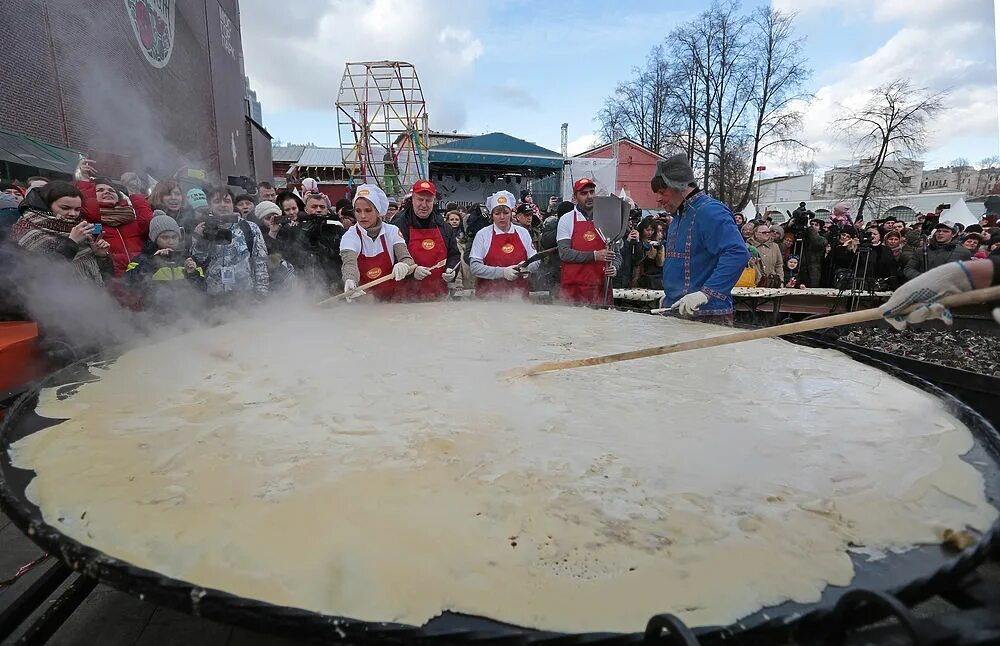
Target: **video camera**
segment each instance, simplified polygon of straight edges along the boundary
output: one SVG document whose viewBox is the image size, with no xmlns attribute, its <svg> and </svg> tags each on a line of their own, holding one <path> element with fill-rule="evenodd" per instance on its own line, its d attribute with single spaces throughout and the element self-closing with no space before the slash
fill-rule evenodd
<svg viewBox="0 0 1000 646">
<path fill-rule="evenodd" d="M 209 215 L 199 220 L 196 224 L 205 224 L 200 237 L 208 242 L 221 245 L 227 245 L 231 243 L 233 239 L 232 231 L 228 228 L 223 228 L 221 225 L 227 222 L 221 217 L 209 214 Z"/>
</svg>

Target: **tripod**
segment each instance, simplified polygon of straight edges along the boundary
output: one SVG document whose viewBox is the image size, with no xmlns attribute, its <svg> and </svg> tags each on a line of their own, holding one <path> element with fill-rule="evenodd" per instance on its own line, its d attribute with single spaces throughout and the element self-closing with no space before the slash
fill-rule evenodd
<svg viewBox="0 0 1000 646">
<path fill-rule="evenodd" d="M 870 239 L 862 239 L 856 255 L 851 284 L 851 300 L 850 311 L 856 311 L 860 306 L 862 296 L 866 294 L 871 299 L 875 298 L 874 281 L 869 281 L 868 274 L 872 249 L 872 244 Z M 864 260 L 864 265 L 862 273 L 859 279 L 858 273 L 862 262 L 862 256 Z"/>
</svg>

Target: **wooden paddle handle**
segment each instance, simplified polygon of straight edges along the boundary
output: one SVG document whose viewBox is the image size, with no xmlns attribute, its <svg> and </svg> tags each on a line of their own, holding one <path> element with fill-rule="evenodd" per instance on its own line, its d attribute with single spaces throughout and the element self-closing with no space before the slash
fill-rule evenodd
<svg viewBox="0 0 1000 646">
<path fill-rule="evenodd" d="M 356 288 L 356 290 L 361 290 L 363 291 L 382 284 L 394 279 L 393 273 L 390 273 L 386 275 Z M 348 291 L 343 293 L 330 297 L 319 302 L 317 305 L 323 305 L 327 303 L 347 298 L 349 295 Z M 428 269 L 433 271 L 446 265 L 446 260 L 443 260 Z"/>
<path fill-rule="evenodd" d="M 879 307 L 782 325 L 738 332 L 736 333 L 631 351 L 576 360 L 540 363 L 527 369 L 510 371 L 509 376 L 526 376 L 572 368 L 598 365 L 725 345 L 810 331 L 877 320 L 882 318 Z M 1000 300 L 1000 285 L 947 296 L 936 302 L 949 307 L 958 307 Z M 908 308 L 907 313 L 921 305 Z"/>
</svg>

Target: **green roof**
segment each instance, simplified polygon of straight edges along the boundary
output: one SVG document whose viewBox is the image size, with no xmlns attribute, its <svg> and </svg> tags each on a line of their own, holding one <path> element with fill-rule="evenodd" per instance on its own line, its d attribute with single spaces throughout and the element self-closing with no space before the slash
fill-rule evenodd
<svg viewBox="0 0 1000 646">
<path fill-rule="evenodd" d="M 0 160 L 39 169 L 53 171 L 72 176 L 81 157 L 80 152 L 61 146 L 47 143 L 35 138 L 6 131 L 0 130 Z"/>
<path fill-rule="evenodd" d="M 439 164 L 481 165 L 526 168 L 559 169 L 563 166 L 563 160 L 560 154 L 537 145 L 502 133 L 496 132 L 460 140 L 433 147 L 429 152 L 429 162 Z"/>
</svg>

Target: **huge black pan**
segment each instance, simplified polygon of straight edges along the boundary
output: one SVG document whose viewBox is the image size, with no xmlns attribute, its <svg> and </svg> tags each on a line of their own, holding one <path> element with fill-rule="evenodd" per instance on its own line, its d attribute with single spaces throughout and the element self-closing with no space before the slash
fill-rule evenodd
<svg viewBox="0 0 1000 646">
<path fill-rule="evenodd" d="M 0 506 L 16 525 L 35 542 L 74 569 L 137 597 L 184 612 L 261 631 L 307 641 L 408 642 L 419 639 L 448 643 L 499 639 L 523 643 L 639 643 L 644 640 L 643 625 L 630 634 L 557 634 L 516 627 L 486 618 L 446 613 L 421 627 L 362 621 L 275 605 L 191 584 L 139 568 L 87 546 L 61 533 L 58 528 L 46 522 L 25 491 L 34 473 L 11 466 L 9 446 L 29 434 L 60 422 L 40 417 L 34 412 L 41 387 L 58 387 L 60 396 L 71 396 L 76 383 L 96 379 L 83 361 L 51 376 L 46 382 L 29 390 L 12 407 L 0 427 Z M 816 604 L 786 603 L 759 611 L 729 626 L 708 626 L 693 628 L 689 640 L 696 634 L 701 643 L 738 643 L 743 637 L 758 643 L 776 641 L 815 630 L 822 630 L 835 602 L 849 590 L 864 589 L 889 592 L 911 605 L 950 585 L 983 561 L 987 553 L 1000 545 L 1000 521 L 975 546 L 956 556 L 939 546 L 926 546 L 874 561 L 854 556 L 856 575 L 849 587 L 828 587 Z M 875 366 L 942 399 L 947 408 L 974 432 L 975 446 L 965 458 L 985 475 L 987 500 L 1000 507 L 1000 435 L 981 415 L 934 385 L 900 369 L 863 356 L 854 357 Z M 662 615 L 650 621 L 671 623 Z M 816 340 L 799 339 L 803 343 L 816 344 Z"/>
</svg>

